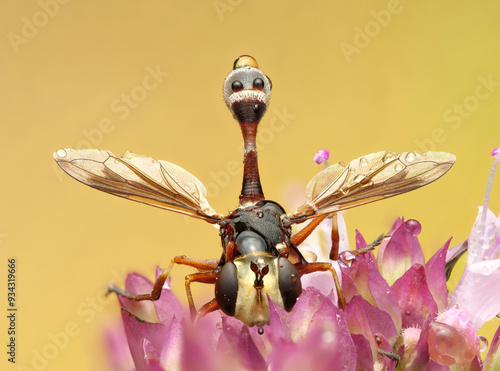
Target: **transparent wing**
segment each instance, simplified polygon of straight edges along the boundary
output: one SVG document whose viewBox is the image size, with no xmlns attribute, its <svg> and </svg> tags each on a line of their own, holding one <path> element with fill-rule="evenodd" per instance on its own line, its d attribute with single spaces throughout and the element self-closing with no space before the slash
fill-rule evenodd
<svg viewBox="0 0 500 371">
<path fill-rule="evenodd" d="M 353 160 L 346 166 L 340 163 L 331 166 L 325 169 L 312 178 L 306 189 L 307 201 L 294 213 L 287 215 L 293 223 L 300 223 L 311 218 L 387 198 L 419 188 L 439 178 L 449 170 L 455 161 L 455 155 L 443 152 L 429 152 L 421 154 L 414 152 L 407 152 L 400 154 L 393 152 L 378 152 Z"/>
<path fill-rule="evenodd" d="M 175 164 L 127 152 L 121 157 L 115 156 L 112 152 L 93 149 L 84 150 L 62 149 L 54 153 L 54 158 L 60 167 L 68 174 L 77 180 L 89 186 L 108 193 L 164 209 L 181 213 L 193 217 L 203 219 L 211 223 L 218 223 L 223 217 L 215 212 L 206 200 L 206 190 L 203 184 L 194 176 Z"/>
</svg>

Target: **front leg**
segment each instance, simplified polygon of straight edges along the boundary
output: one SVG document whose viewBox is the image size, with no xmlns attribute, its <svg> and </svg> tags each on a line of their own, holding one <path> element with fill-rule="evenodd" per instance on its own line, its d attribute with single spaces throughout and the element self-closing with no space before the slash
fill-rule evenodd
<svg viewBox="0 0 500 371">
<path fill-rule="evenodd" d="M 317 262 L 313 263 L 299 263 L 295 264 L 295 266 L 299 272 L 300 276 L 311 273 L 321 271 L 328 271 L 332 274 L 338 295 L 338 304 L 340 309 L 345 310 L 345 299 L 342 292 L 340 282 L 338 278 L 337 274 L 334 268 L 331 263 L 325 262 Z"/>
<path fill-rule="evenodd" d="M 147 294 L 133 294 L 128 292 L 113 285 L 108 288 L 108 293 L 113 292 L 120 296 L 121 296 L 130 300 L 139 301 L 147 300 L 154 301 L 158 300 L 160 298 L 163 286 L 174 264 L 186 265 L 197 269 L 200 271 L 212 271 L 216 269 L 219 263 L 219 261 L 215 259 L 209 260 L 200 260 L 194 259 L 181 255 L 182 256 L 177 256 L 172 260 L 167 268 L 160 275 L 155 282 L 151 293 Z M 191 309 L 192 299 L 189 289 L 188 294 L 188 301 L 190 301 L 190 307 Z"/>
<path fill-rule="evenodd" d="M 197 317 L 194 302 L 192 295 L 190 286 L 192 282 L 197 282 L 211 284 L 215 284 L 219 272 L 211 271 L 201 272 L 191 274 L 185 277 L 185 284 L 186 292 L 188 300 L 190 312 L 193 321 Z"/>
</svg>

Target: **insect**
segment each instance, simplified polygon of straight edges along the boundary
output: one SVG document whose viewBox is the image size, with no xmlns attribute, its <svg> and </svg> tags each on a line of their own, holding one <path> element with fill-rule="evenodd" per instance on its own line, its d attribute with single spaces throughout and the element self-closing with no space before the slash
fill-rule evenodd
<svg viewBox="0 0 500 371">
<path fill-rule="evenodd" d="M 249 56 L 240 56 L 235 62 L 223 85 L 223 93 L 226 104 L 241 128 L 244 141 L 244 162 L 243 181 L 238 208 L 225 216 L 217 213 L 207 202 L 205 187 L 196 177 L 175 164 L 127 152 L 120 158 L 109 151 L 61 149 L 54 154 L 54 158 L 63 170 L 77 180 L 89 186 L 114 195 L 197 218 L 219 227 L 222 249 L 221 259 L 197 260 L 181 255 L 175 257 L 165 271 L 157 278 L 151 293 L 135 295 L 113 286 L 109 290 L 131 300 L 158 300 L 162 287 L 174 264 L 188 265 L 199 271 L 186 276 L 186 292 L 192 317 L 196 318 L 218 309 L 250 326 L 257 326 L 259 334 L 263 334 L 263 326 L 270 323 L 270 310 L 267 296 L 287 311 L 291 311 L 302 292 L 301 276 L 318 271 L 330 271 L 338 292 L 339 305 L 342 309 L 345 304 L 335 270 L 330 262 L 308 262 L 297 248 L 322 220 L 338 211 L 408 192 L 432 182 L 448 171 L 455 161 L 455 156 L 444 152 L 407 153 L 378 152 L 355 159 L 346 166 L 339 163 L 326 168 L 313 177 L 306 189 L 307 200 L 297 211 L 287 214 L 279 204 L 264 197 L 259 176 L 256 142 L 257 128 L 268 106 L 272 87 L 271 81 L 258 67 L 256 60 Z M 196 311 L 190 287 L 193 282 L 215 284 L 214 298 Z M 292 225 L 312 221 L 296 234 L 292 234 Z M 337 256 L 333 250 L 330 256 Z"/>
</svg>

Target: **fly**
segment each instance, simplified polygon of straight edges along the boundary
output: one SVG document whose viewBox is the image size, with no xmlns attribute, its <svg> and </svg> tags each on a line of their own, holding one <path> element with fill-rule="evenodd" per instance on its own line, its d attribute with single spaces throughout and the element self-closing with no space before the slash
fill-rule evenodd
<svg viewBox="0 0 500 371">
<path fill-rule="evenodd" d="M 455 161 L 455 155 L 442 152 L 415 153 L 376 152 L 356 159 L 345 166 L 341 163 L 329 166 L 312 178 L 306 189 L 306 201 L 297 211 L 287 214 L 279 204 L 264 197 L 259 175 L 256 142 L 257 128 L 269 104 L 272 86 L 271 81 L 258 67 L 256 60 L 249 56 L 240 56 L 235 62 L 223 85 L 223 93 L 226 104 L 240 126 L 244 141 L 244 164 L 243 181 L 238 208 L 225 216 L 217 213 L 207 202 L 205 186 L 194 176 L 175 164 L 127 152 L 120 158 L 109 151 L 61 149 L 54 154 L 55 160 L 64 171 L 77 180 L 89 186 L 114 195 L 197 218 L 218 226 L 221 238 L 222 252 L 220 259 L 198 260 L 181 255 L 176 256 L 157 279 L 151 293 L 135 295 L 113 286 L 109 290 L 129 299 L 138 301 L 159 299 L 163 286 L 174 264 L 186 265 L 199 270 L 186 276 L 186 291 L 191 315 L 194 319 L 219 309 L 249 326 L 257 326 L 259 334 L 263 334 L 263 326 L 270 323 L 269 298 L 288 311 L 292 310 L 302 291 L 300 276 L 314 272 L 325 271 L 331 272 L 338 294 L 339 307 L 344 308 L 345 302 L 335 270 L 330 262 L 308 262 L 297 248 L 323 219 L 339 211 L 397 195 L 419 188 L 437 179 L 449 170 Z M 214 298 L 196 311 L 190 287 L 193 282 L 215 284 Z M 311 220 L 305 228 L 292 236 L 291 226 Z M 338 246 L 334 244 L 330 256 L 335 257 Z"/>
</svg>

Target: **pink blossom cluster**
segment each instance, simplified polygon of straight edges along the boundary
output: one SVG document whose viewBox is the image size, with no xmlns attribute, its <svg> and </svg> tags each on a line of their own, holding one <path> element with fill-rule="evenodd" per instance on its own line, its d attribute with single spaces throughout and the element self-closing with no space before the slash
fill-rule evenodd
<svg viewBox="0 0 500 371">
<path fill-rule="evenodd" d="M 271 322 L 260 336 L 255 327 L 249 328 L 238 320 L 218 312 L 192 323 L 187 309 L 183 307 L 167 285 L 163 289 L 161 297 L 157 302 L 133 302 L 120 297 L 125 336 L 111 331 L 108 335 L 112 370 L 325 370 L 500 370 L 500 329 L 496 331 L 485 359 L 480 358 L 484 341 L 477 333 L 484 323 L 494 319 L 500 311 L 500 219 L 483 205 L 467 241 L 449 249 L 451 238 L 426 262 L 418 238 L 421 228 L 419 221 L 398 219 L 377 250 L 377 257 L 371 252 L 357 254 L 349 251 L 343 218 L 339 217 L 342 259 L 332 263 L 337 265 L 346 302 L 345 312 L 339 309 L 331 275 L 319 273 L 303 276 L 304 290 L 290 314 L 270 300 Z M 316 235 L 307 240 L 304 248 L 320 261 L 326 261 L 325 247 L 327 243 L 320 234 L 330 226 L 326 223 L 319 227 Z M 447 278 L 455 262 L 467 249 L 467 262 L 459 284 L 451 293 L 447 287 Z M 151 292 L 153 283 L 141 275 L 131 273 L 126 280 L 126 290 L 137 294 Z M 367 246 L 364 237 L 356 230 L 355 247 L 358 252 Z M 500 150 L 492 153 L 500 162 Z"/>
</svg>

